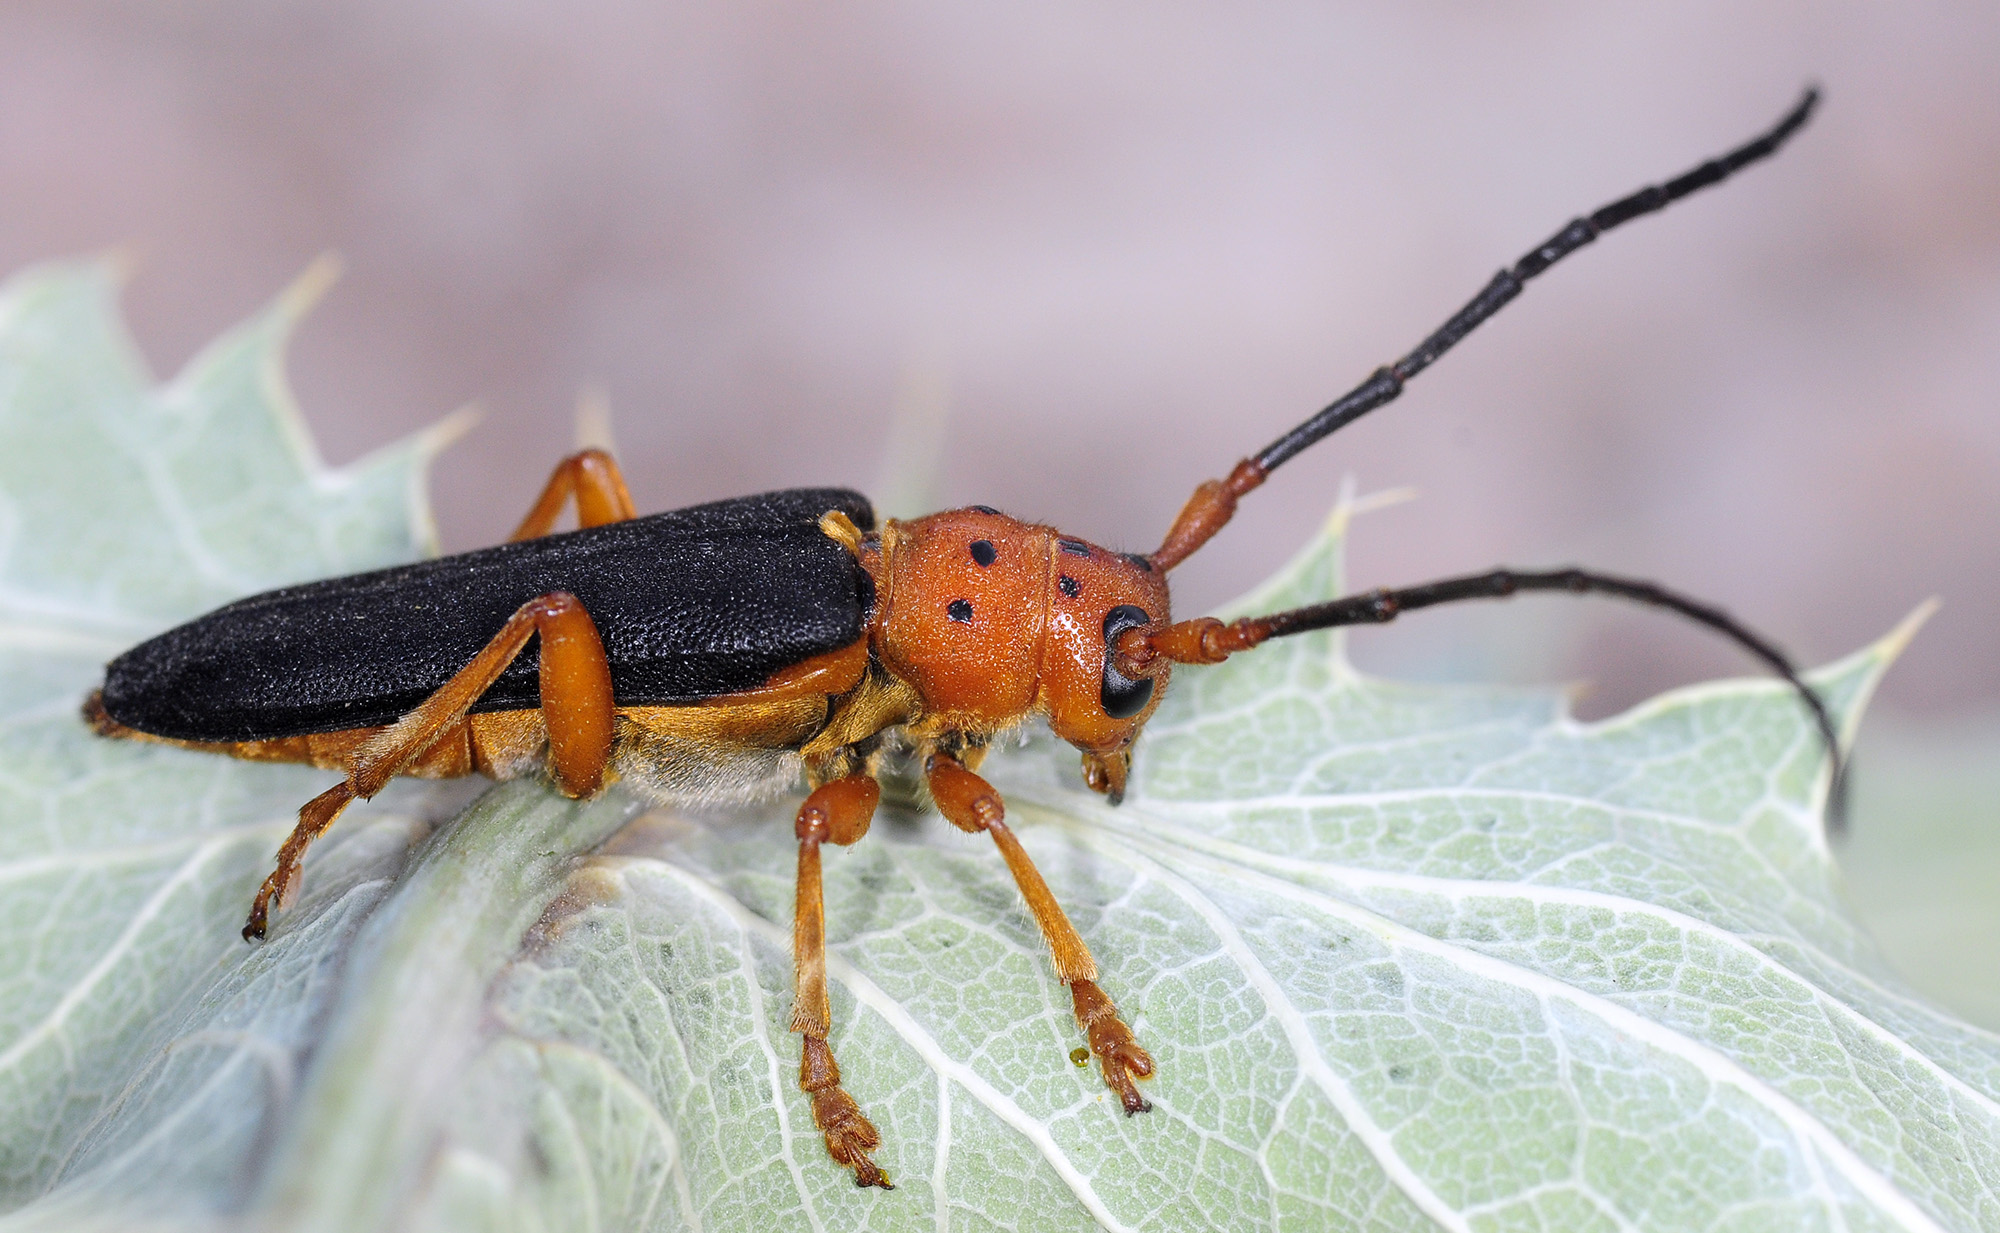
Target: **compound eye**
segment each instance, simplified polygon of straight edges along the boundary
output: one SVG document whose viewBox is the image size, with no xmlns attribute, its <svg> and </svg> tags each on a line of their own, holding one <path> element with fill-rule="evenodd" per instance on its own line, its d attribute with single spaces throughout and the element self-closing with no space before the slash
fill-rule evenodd
<svg viewBox="0 0 2000 1233">
<path fill-rule="evenodd" d="M 1117 639 L 1127 630 L 1144 627 L 1151 623 L 1145 611 L 1133 605 L 1120 605 L 1107 612 L 1104 623 L 1105 655 L 1100 700 L 1105 713 L 1113 719 L 1128 718 L 1142 711 L 1150 699 L 1155 681 L 1150 677 L 1129 678 L 1116 670 L 1114 652 Z"/>
</svg>

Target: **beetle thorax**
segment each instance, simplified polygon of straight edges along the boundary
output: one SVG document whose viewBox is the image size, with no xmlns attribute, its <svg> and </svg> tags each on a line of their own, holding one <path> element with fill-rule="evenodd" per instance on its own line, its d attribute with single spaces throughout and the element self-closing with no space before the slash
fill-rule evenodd
<svg viewBox="0 0 2000 1233">
<path fill-rule="evenodd" d="M 1053 527 L 1024 523 L 980 506 L 889 523 L 882 529 L 883 597 L 876 625 L 876 648 L 884 666 L 917 690 L 930 721 L 973 733 L 1009 728 L 1034 713 L 1044 713 L 1058 735 L 1085 750 L 1108 752 L 1126 747 L 1157 704 L 1157 688 L 1141 699 L 1121 716 L 1108 713 L 1104 671 L 1107 617 L 1118 609 L 1125 621 L 1135 609 L 1150 623 L 1170 620 L 1166 580 L 1143 561 L 1060 534 Z"/>
</svg>

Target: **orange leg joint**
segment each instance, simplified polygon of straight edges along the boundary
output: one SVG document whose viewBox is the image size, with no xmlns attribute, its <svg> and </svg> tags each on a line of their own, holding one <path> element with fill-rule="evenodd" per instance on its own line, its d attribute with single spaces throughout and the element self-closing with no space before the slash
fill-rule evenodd
<svg viewBox="0 0 2000 1233">
<path fill-rule="evenodd" d="M 586 449 L 568 457 L 558 464 L 535 504 L 510 537 L 510 542 L 547 536 L 569 501 L 574 498 L 579 526 L 585 528 L 632 519 L 637 514 L 617 463 L 607 452 L 599 449 Z"/>
</svg>

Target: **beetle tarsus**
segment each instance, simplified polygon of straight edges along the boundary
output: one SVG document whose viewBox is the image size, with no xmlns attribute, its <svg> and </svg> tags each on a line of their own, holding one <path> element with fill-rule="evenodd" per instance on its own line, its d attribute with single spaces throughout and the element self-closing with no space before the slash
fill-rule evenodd
<svg viewBox="0 0 2000 1233">
<path fill-rule="evenodd" d="M 1126 1115 L 1150 1111 L 1151 1105 L 1138 1090 L 1135 1080 L 1150 1077 L 1155 1073 L 1155 1065 L 1149 1054 L 1138 1045 L 1130 1029 L 1120 1018 L 1114 1005 L 1092 979 L 1070 981 L 1076 1018 L 1088 1038 L 1091 1053 L 1098 1058 L 1106 1086 L 1118 1093 Z"/>
<path fill-rule="evenodd" d="M 840 1072 L 825 1037 L 806 1035 L 803 1040 L 799 1086 L 811 1097 L 814 1120 L 824 1137 L 828 1152 L 837 1163 L 853 1171 L 857 1187 L 895 1188 L 886 1175 L 869 1156 L 880 1144 L 879 1132 L 860 1110 L 856 1102 L 840 1086 Z"/>
<path fill-rule="evenodd" d="M 278 852 L 275 867 L 258 891 L 242 934 L 246 941 L 264 938 L 271 908 L 281 910 L 295 897 L 302 874 L 301 862 L 309 845 L 328 829 L 357 795 L 352 785 L 345 780 L 310 800 L 299 812 L 299 821 Z"/>
</svg>

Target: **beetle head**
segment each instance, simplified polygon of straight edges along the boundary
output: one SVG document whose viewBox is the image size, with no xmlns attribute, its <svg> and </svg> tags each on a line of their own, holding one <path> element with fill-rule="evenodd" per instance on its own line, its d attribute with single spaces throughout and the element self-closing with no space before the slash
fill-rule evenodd
<svg viewBox="0 0 2000 1233">
<path fill-rule="evenodd" d="M 1086 782 L 1115 800 L 1122 796 L 1132 743 L 1161 700 L 1167 680 L 1166 664 L 1153 676 L 1127 676 L 1115 668 L 1109 649 L 1123 631 L 1171 621 L 1167 580 L 1142 557 L 1116 553 L 1070 537 L 1055 535 L 1050 542 L 1047 623 L 1041 656 L 1037 702 L 1055 733 L 1083 751 Z"/>
</svg>

